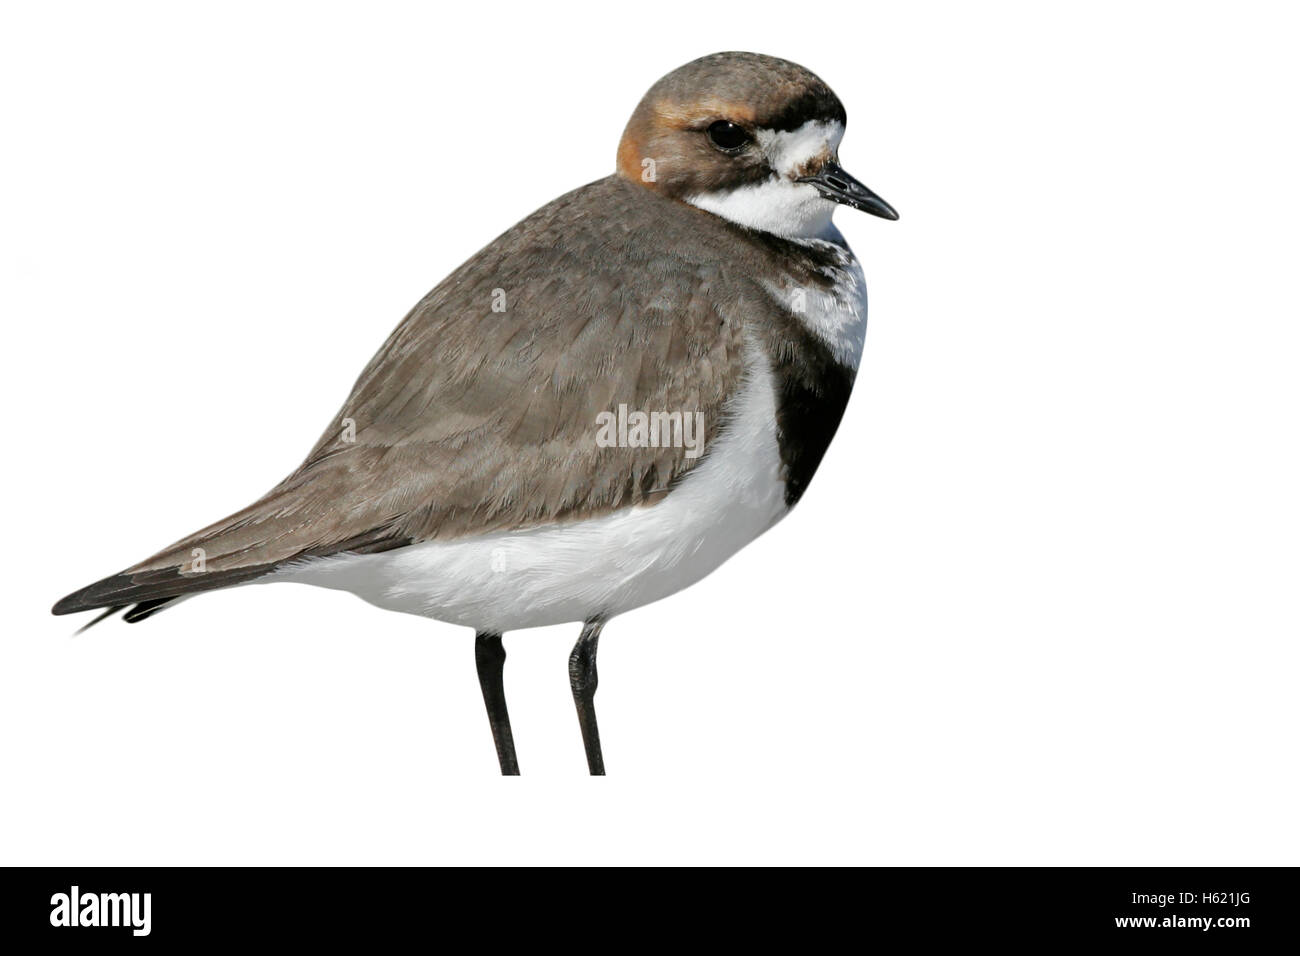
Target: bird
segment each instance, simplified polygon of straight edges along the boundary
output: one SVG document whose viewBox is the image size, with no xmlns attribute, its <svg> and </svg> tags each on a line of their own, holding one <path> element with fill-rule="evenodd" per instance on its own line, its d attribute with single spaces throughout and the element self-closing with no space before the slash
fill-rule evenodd
<svg viewBox="0 0 1300 956">
<path fill-rule="evenodd" d="M 74 592 L 53 605 L 54 615 L 103 609 L 92 625 L 119 611 L 133 624 L 207 591 L 256 583 L 293 582 L 349 591 L 374 605 L 473 629 L 476 668 L 502 775 L 520 773 L 504 691 L 505 632 L 550 625 L 581 625 L 567 668 L 590 775 L 606 773 L 595 710 L 598 641 L 609 620 L 695 584 L 783 518 L 802 498 L 841 422 L 860 363 L 867 325 L 863 269 L 831 219 L 840 205 L 894 221 L 898 212 L 839 165 L 847 112 L 834 92 L 806 67 L 765 54 L 726 51 L 695 59 L 657 80 L 634 109 L 620 140 L 613 174 L 560 196 L 512 227 L 451 273 L 414 306 L 364 368 L 343 405 L 298 468 L 260 499 L 128 568 Z"/>
</svg>

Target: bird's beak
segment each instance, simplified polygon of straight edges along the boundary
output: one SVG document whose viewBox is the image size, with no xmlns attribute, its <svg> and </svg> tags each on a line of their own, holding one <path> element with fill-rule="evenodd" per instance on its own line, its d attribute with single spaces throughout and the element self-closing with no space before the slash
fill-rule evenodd
<svg viewBox="0 0 1300 956">
<path fill-rule="evenodd" d="M 896 210 L 871 190 L 846 172 L 836 162 L 826 162 L 817 175 L 797 178 L 797 182 L 810 184 L 816 187 L 823 197 L 888 220 L 898 220 L 899 216 Z"/>
</svg>

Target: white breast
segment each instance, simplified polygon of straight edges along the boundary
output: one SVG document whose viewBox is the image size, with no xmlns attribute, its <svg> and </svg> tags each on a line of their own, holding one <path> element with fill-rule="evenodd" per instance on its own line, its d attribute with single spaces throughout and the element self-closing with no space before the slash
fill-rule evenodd
<svg viewBox="0 0 1300 956">
<path fill-rule="evenodd" d="M 419 544 L 379 554 L 334 556 L 289 567 L 266 580 L 288 580 L 350 591 L 378 606 L 484 630 L 502 631 L 585 620 L 597 614 L 611 616 L 663 598 L 700 580 L 786 514 L 777 439 L 774 379 L 760 350 L 751 347 L 744 384 L 732 406 L 727 429 L 709 448 L 704 460 L 662 501 L 598 518 L 549 527 Z"/>
</svg>

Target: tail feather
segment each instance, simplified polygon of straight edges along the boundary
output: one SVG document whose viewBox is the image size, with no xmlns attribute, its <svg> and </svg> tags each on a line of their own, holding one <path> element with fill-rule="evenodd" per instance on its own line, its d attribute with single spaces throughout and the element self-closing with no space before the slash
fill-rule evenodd
<svg viewBox="0 0 1300 956">
<path fill-rule="evenodd" d="M 182 574 L 178 568 L 173 568 L 139 574 L 117 574 L 83 588 L 63 598 L 53 606 L 52 612 L 56 616 L 104 607 L 151 604 L 155 607 L 183 595 L 217 589 L 253 580 L 274 570 L 273 566 L 255 567 Z"/>
<path fill-rule="evenodd" d="M 142 620 L 180 597 L 246 583 L 269 574 L 293 560 L 344 553 L 375 553 L 410 544 L 411 538 L 394 530 L 395 518 L 373 527 L 339 527 L 339 515 L 347 515 L 356 509 L 322 499 L 313 510 L 303 510 L 293 497 L 298 486 L 287 482 L 253 505 L 178 542 L 148 560 L 73 592 L 53 605 L 52 613 L 60 615 L 102 608 L 136 605 L 124 618 L 131 623 Z"/>
<path fill-rule="evenodd" d="M 122 610 L 127 605 L 118 605 L 109 607 L 102 613 L 75 631 L 73 636 L 78 635 Z"/>
<path fill-rule="evenodd" d="M 139 603 L 124 615 L 123 620 L 128 623 L 137 623 L 144 620 L 177 602 L 182 598 L 162 598 Z"/>
</svg>

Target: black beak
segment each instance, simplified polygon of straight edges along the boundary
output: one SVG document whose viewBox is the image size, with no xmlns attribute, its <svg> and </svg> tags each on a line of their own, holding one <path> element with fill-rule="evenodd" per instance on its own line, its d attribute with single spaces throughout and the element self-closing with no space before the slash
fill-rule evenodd
<svg viewBox="0 0 1300 956">
<path fill-rule="evenodd" d="M 817 175 L 797 178 L 796 182 L 809 183 L 815 186 L 823 197 L 888 220 L 899 220 L 899 214 L 890 205 L 864 185 L 846 172 L 836 162 L 827 162 Z"/>
</svg>

